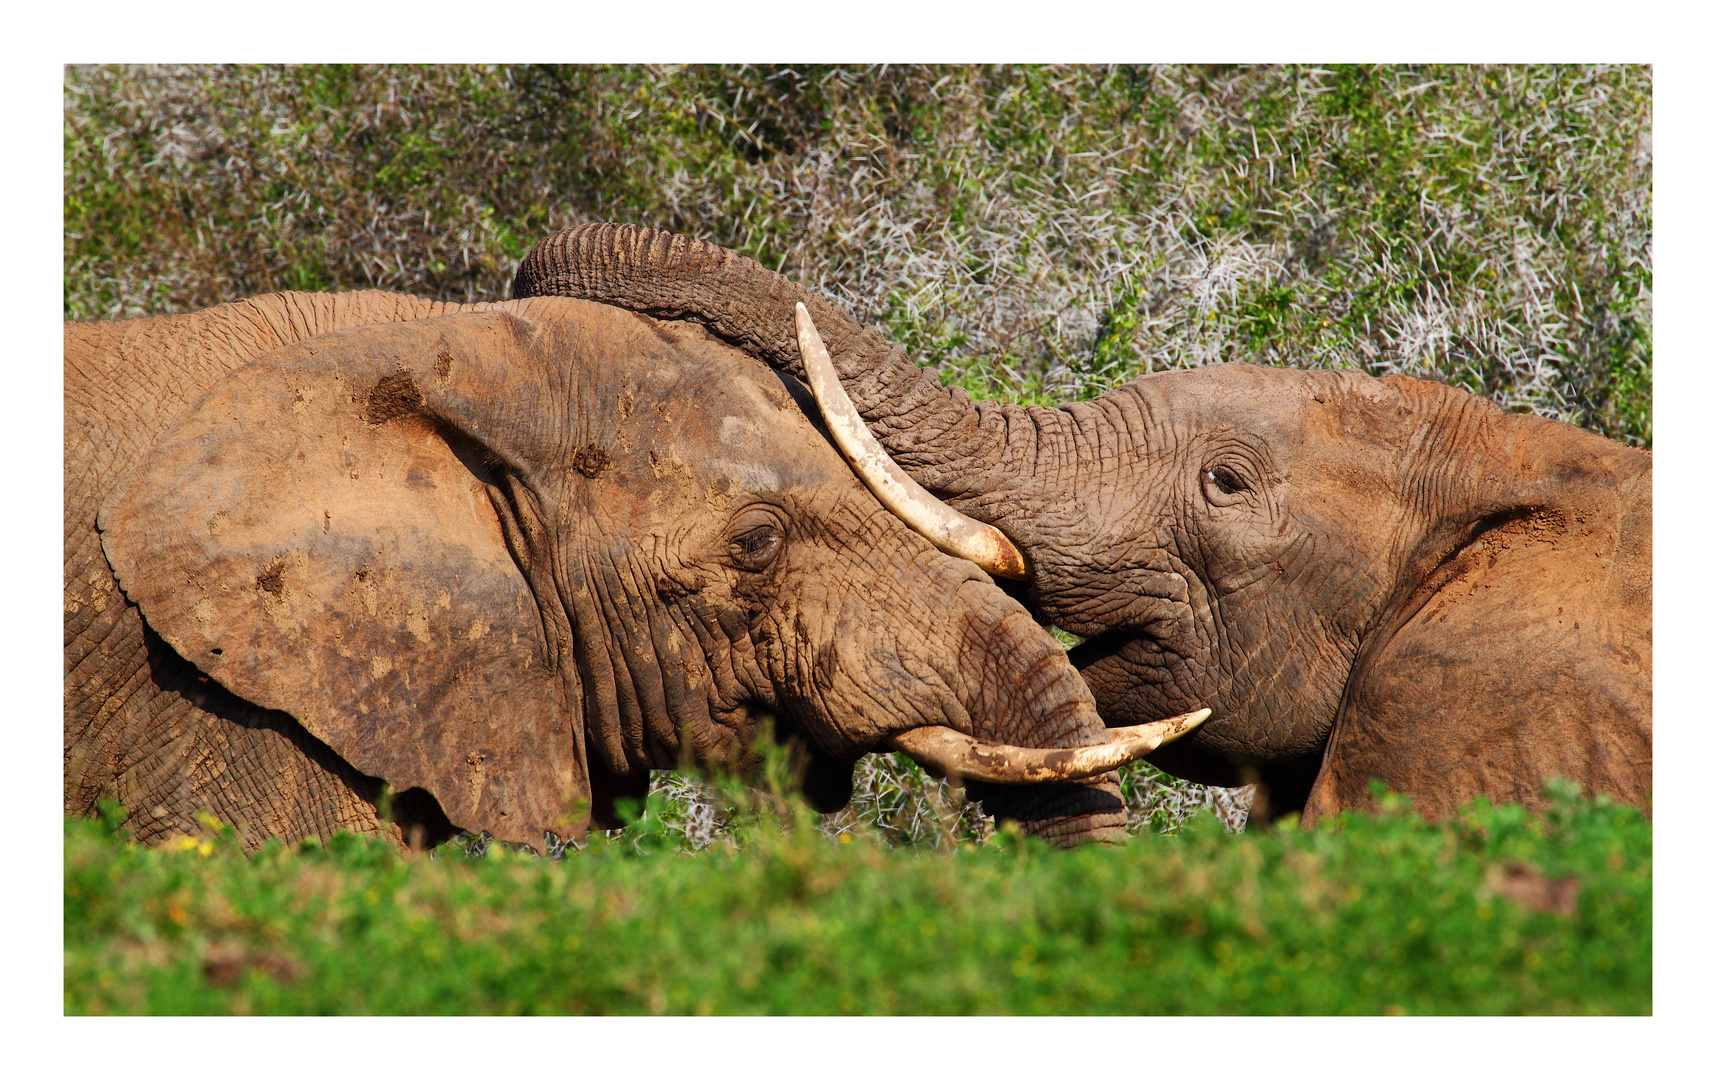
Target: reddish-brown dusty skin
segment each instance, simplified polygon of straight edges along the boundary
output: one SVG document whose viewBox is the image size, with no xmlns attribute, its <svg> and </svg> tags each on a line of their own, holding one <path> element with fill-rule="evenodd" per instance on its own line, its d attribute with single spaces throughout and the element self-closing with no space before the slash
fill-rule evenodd
<svg viewBox="0 0 1716 1080">
<path fill-rule="evenodd" d="M 598 225 L 567 230 L 541 242 L 520 265 L 515 296 L 574 295 L 699 324 L 783 371 L 800 372 L 794 306 L 806 305 L 852 400 L 880 444 L 916 482 L 963 513 L 1002 530 L 1035 571 L 1025 596 L 1035 616 L 1089 640 L 1071 654 L 1110 725 L 1131 725 L 1209 705 L 1212 719 L 1149 759 L 1174 773 L 1211 784 L 1260 781 L 1272 812 L 1304 810 L 1304 820 L 1369 803 L 1372 777 L 1413 797 L 1420 813 L 1440 817 L 1474 794 L 1535 805 L 1552 776 L 1648 809 L 1651 789 L 1651 456 L 1558 422 L 1507 413 L 1465 391 L 1406 378 L 1226 365 L 1146 376 L 1095 399 L 1052 409 L 973 401 L 831 304 L 750 260 L 706 243 L 634 226 Z"/>
<path fill-rule="evenodd" d="M 433 842 L 459 826 L 530 844 L 606 822 L 613 798 L 639 792 L 650 770 L 687 762 L 748 764 L 764 714 L 806 748 L 825 803 L 858 756 L 905 729 L 937 724 L 989 741 L 1039 749 L 1101 745 L 1108 740 L 1088 691 L 1057 645 L 979 569 L 937 551 L 878 504 L 808 417 L 806 392 L 691 323 L 667 323 L 578 300 L 550 298 L 459 308 L 379 293 L 266 296 L 194 315 L 66 327 L 65 800 L 68 813 L 87 813 L 106 795 L 132 806 L 141 840 L 194 830 L 200 809 L 240 826 L 253 843 L 356 829 Z M 992 791 L 993 808 L 1062 843 L 1115 836 L 1124 821 L 1114 778 Z M 384 784 L 394 790 L 392 821 L 378 811 Z"/>
</svg>

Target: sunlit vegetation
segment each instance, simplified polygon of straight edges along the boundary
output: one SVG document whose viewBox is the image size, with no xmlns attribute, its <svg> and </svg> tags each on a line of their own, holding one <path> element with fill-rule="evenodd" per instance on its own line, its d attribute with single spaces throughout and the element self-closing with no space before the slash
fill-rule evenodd
<svg viewBox="0 0 1716 1080">
<path fill-rule="evenodd" d="M 1544 815 L 1478 803 L 1447 824 L 1427 825 L 1390 797 L 1376 816 L 1350 816 L 1306 832 L 1283 826 L 1231 835 L 1206 813 L 1172 836 L 1136 837 L 1125 847 L 1056 851 L 1006 832 L 982 846 L 964 842 L 940 854 L 888 847 L 861 828 L 830 844 L 806 811 L 777 793 L 752 793 L 742 815 L 717 843 L 693 854 L 670 832 L 645 821 L 556 861 L 492 847 L 484 858 L 403 856 L 385 842 L 348 836 L 245 856 L 240 839 L 211 821 L 204 835 L 144 849 L 111 832 L 120 817 L 66 822 L 65 1007 L 68 1013 L 1491 1013 L 1647 1013 L 1651 1011 L 1651 827 L 1636 810 L 1558 796 Z"/>
</svg>

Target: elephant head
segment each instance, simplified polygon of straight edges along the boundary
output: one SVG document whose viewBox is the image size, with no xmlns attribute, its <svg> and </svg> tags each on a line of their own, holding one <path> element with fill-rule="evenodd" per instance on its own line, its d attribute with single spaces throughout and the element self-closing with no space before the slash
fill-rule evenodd
<svg viewBox="0 0 1716 1080">
<path fill-rule="evenodd" d="M 1444 814 L 1473 794 L 1532 801 L 1553 774 L 1639 804 L 1650 795 L 1650 455 L 1549 420 L 1504 413 L 1486 400 L 1440 384 L 1338 371 L 1293 371 L 1234 364 L 1148 375 L 1092 400 L 1048 410 L 972 400 L 822 299 L 733 252 L 639 227 L 604 225 L 567 230 L 544 241 L 520 264 L 515 295 L 581 295 L 669 318 L 692 318 L 784 371 L 801 372 L 793 309 L 801 302 L 827 341 L 844 390 L 893 461 L 930 492 L 1009 537 L 1031 570 L 1023 595 L 1036 615 L 1088 640 L 1071 653 L 1106 720 L 1119 725 L 1207 704 L 1213 719 L 1149 759 L 1176 774 L 1215 785 L 1262 780 L 1277 807 L 1315 815 L 1366 803 L 1372 777 L 1415 797 L 1422 812 Z"/>
<path fill-rule="evenodd" d="M 238 697 L 289 714 L 362 773 L 435 796 L 453 823 L 534 844 L 546 829 L 578 835 L 614 792 L 639 793 L 650 768 L 750 762 L 762 717 L 770 713 L 809 749 L 808 791 L 825 809 L 845 803 L 854 759 L 883 745 L 902 746 L 933 766 L 999 782 L 979 789 L 988 807 L 1059 843 L 1114 836 L 1125 822 L 1111 768 L 1161 742 L 1161 731 L 1116 756 L 1089 693 L 1058 645 L 979 568 L 941 552 L 876 503 L 806 413 L 806 392 L 692 323 L 666 323 L 582 300 L 547 298 L 316 336 L 270 353 L 215 384 L 102 505 L 101 543 L 126 595 L 172 648 Z"/>
</svg>

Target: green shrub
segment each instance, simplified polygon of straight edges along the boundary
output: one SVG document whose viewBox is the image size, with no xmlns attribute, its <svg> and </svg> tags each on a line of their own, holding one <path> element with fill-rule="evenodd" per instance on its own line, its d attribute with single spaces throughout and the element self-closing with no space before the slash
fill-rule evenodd
<svg viewBox="0 0 1716 1080">
<path fill-rule="evenodd" d="M 830 844 L 792 802 L 757 795 L 724 839 L 692 855 L 647 820 L 558 861 L 490 847 L 485 857 L 404 858 L 383 842 L 342 835 L 289 849 L 274 841 L 249 858 L 235 835 L 211 821 L 205 835 L 150 849 L 130 844 L 101 820 L 65 823 L 65 1008 L 68 1013 L 1647 1013 L 1651 1011 L 1651 826 L 1636 810 L 1574 799 L 1562 790 L 1544 815 L 1477 802 L 1446 824 L 1426 824 L 1391 797 L 1377 816 L 1349 815 L 1304 832 L 1285 827 L 1231 835 L 1206 813 L 1171 837 L 1138 837 L 1123 847 L 1056 852 L 1007 832 L 981 847 L 962 842 L 940 853 L 890 849 L 861 828 Z"/>
<path fill-rule="evenodd" d="M 1636 66 L 1232 67 L 326 67 L 67 68 L 65 91 L 65 308 L 68 319 L 188 310 L 268 290 L 382 287 L 459 301 L 503 299 L 519 256 L 550 230 L 588 220 L 633 220 L 714 239 L 833 295 L 976 394 L 1048 402 L 1091 395 L 1141 372 L 1227 360 L 1395 371 L 1452 382 L 1495 399 L 1648 446 L 1651 432 L 1651 69 Z"/>
</svg>

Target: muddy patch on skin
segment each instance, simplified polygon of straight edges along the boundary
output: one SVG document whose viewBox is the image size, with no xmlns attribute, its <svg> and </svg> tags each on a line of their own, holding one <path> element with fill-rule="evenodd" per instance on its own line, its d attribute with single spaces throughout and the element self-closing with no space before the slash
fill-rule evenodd
<svg viewBox="0 0 1716 1080">
<path fill-rule="evenodd" d="M 577 450 L 573 458 L 573 467 L 588 478 L 596 478 L 612 464 L 612 457 L 606 450 L 592 442 Z"/>
<path fill-rule="evenodd" d="M 369 393 L 363 415 L 370 425 L 381 425 L 400 416 L 413 413 L 420 408 L 423 399 L 409 372 L 398 371 L 381 379 Z"/>
<path fill-rule="evenodd" d="M 277 599 L 282 597 L 284 590 L 283 574 L 284 568 L 284 560 L 276 560 L 257 576 L 256 585 L 259 590 L 269 593 Z"/>
</svg>

